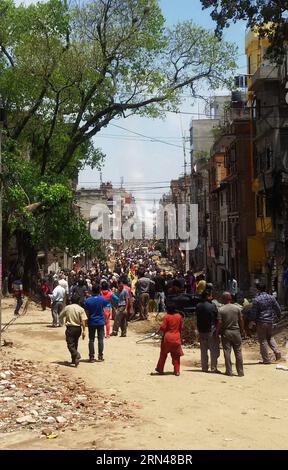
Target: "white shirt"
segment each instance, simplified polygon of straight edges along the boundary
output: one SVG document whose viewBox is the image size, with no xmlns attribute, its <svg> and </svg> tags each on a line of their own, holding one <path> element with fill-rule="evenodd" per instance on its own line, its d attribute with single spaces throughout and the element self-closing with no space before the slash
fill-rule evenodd
<svg viewBox="0 0 288 470">
<path fill-rule="evenodd" d="M 69 293 L 69 289 L 68 282 L 64 279 L 60 279 L 58 282 L 60 286 L 64 288 L 67 294 Z"/>
<path fill-rule="evenodd" d="M 63 302 L 65 295 L 65 289 L 60 285 L 59 285 L 55 287 L 52 293 L 51 298 L 53 302 Z"/>
</svg>

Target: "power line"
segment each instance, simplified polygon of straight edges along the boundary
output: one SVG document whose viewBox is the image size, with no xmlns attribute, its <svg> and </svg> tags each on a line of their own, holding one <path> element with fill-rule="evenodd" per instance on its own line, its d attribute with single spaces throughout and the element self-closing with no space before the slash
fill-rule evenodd
<svg viewBox="0 0 288 470">
<path fill-rule="evenodd" d="M 129 132 L 139 136 L 144 137 L 151 140 L 152 141 L 162 143 L 175 147 L 183 149 L 183 147 L 179 145 L 168 142 L 166 142 L 162 140 L 148 136 L 145 135 L 131 130 L 115 124 L 110 124 L 113 126 Z"/>
</svg>

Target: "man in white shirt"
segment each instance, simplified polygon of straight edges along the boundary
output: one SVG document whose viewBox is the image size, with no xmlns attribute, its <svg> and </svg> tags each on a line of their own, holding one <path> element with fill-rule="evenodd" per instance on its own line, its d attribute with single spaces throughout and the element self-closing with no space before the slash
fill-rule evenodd
<svg viewBox="0 0 288 470">
<path fill-rule="evenodd" d="M 52 327 L 56 327 L 63 326 L 63 322 L 59 320 L 59 315 L 63 308 L 66 293 L 65 288 L 58 284 L 54 289 L 51 295 L 50 294 L 51 300 L 52 322 Z"/>
<path fill-rule="evenodd" d="M 64 274 L 65 273 L 61 273 L 60 275 L 59 282 L 58 280 L 59 285 L 65 289 L 64 303 L 64 307 L 65 307 L 68 301 L 69 295 L 69 285 Z"/>
</svg>

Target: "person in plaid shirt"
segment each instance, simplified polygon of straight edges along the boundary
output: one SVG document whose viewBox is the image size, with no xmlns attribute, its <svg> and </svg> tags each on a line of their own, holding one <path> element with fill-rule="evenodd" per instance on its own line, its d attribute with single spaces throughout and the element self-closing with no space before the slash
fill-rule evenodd
<svg viewBox="0 0 288 470">
<path fill-rule="evenodd" d="M 23 303 L 23 288 L 22 281 L 21 279 L 17 277 L 13 282 L 12 287 L 14 296 L 16 299 L 16 305 L 14 313 L 15 316 L 19 316 L 19 311 Z"/>
<path fill-rule="evenodd" d="M 272 334 L 273 324 L 275 320 L 280 318 L 281 314 L 281 309 L 277 301 L 274 296 L 270 295 L 266 292 L 266 286 L 259 284 L 257 287 L 258 295 L 253 300 L 251 313 L 256 322 L 257 333 L 260 344 L 260 352 L 263 360 L 263 364 L 272 364 L 269 355 L 269 346 L 275 354 L 276 361 L 282 357 L 278 346 Z"/>
</svg>

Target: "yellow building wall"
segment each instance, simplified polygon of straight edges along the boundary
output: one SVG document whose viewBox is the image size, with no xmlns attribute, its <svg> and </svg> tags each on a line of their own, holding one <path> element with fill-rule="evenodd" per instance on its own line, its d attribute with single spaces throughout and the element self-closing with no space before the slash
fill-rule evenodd
<svg viewBox="0 0 288 470">
<path fill-rule="evenodd" d="M 251 83 L 251 75 L 255 74 L 259 66 L 263 63 L 266 50 L 269 45 L 269 40 L 266 38 L 259 38 L 258 33 L 254 31 L 248 30 L 245 37 L 245 50 L 247 61 L 248 88 L 249 90 Z M 251 56 L 251 67 L 249 71 L 249 59 Z"/>
<path fill-rule="evenodd" d="M 248 247 L 248 265 L 249 273 L 253 273 L 257 270 L 260 269 L 262 270 L 264 266 L 265 262 L 266 255 L 265 248 L 265 239 L 258 235 L 258 236 L 253 237 L 249 237 L 247 241 Z"/>
<path fill-rule="evenodd" d="M 257 217 L 256 222 L 256 232 L 259 233 L 267 233 L 271 234 L 272 232 L 272 223 L 271 218 L 267 217 Z"/>
<path fill-rule="evenodd" d="M 264 273 L 267 254 L 265 249 L 267 238 L 272 231 L 272 222 L 270 217 L 266 217 L 266 208 L 264 202 L 263 213 L 263 217 L 256 217 L 256 235 L 248 238 L 247 243 L 248 247 L 248 264 L 250 273 L 260 270 Z M 245 50 L 247 61 L 247 81 L 248 91 L 252 83 L 251 77 L 256 73 L 259 66 L 265 62 L 264 56 L 267 48 L 269 45 L 269 40 L 266 38 L 259 38 L 256 30 L 252 31 L 248 30 L 245 37 Z M 252 191 L 257 194 L 258 193 L 259 183 L 257 178 L 252 183 Z M 253 92 L 248 93 L 250 103 L 252 102 Z"/>
</svg>

